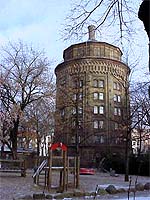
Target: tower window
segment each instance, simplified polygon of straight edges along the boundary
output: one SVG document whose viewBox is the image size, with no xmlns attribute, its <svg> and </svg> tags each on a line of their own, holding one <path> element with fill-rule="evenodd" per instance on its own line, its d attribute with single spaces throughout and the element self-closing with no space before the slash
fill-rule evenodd
<svg viewBox="0 0 150 200">
<path fill-rule="evenodd" d="M 61 117 L 64 117 L 65 113 L 65 109 L 64 108 L 60 110 Z"/>
<path fill-rule="evenodd" d="M 117 82 L 114 82 L 113 85 L 113 89 L 116 90 L 121 90 L 121 84 Z"/>
<path fill-rule="evenodd" d="M 83 108 L 82 107 L 78 107 L 78 113 L 81 114 L 83 113 Z"/>
<path fill-rule="evenodd" d="M 99 123 L 99 127 L 101 130 L 104 126 L 104 121 L 100 120 Z"/>
<path fill-rule="evenodd" d="M 113 87 L 116 91 L 117 87 L 117 83 L 115 81 L 113 84 Z"/>
<path fill-rule="evenodd" d="M 94 106 L 94 114 L 98 114 L 99 112 L 98 106 Z"/>
<path fill-rule="evenodd" d="M 94 106 L 94 114 L 104 114 L 104 106 Z"/>
<path fill-rule="evenodd" d="M 121 109 L 116 107 L 114 109 L 114 115 L 116 116 L 118 116 L 116 115 L 121 116 Z"/>
<path fill-rule="evenodd" d="M 82 88 L 83 86 L 83 80 L 80 80 L 79 83 L 79 87 Z"/>
<path fill-rule="evenodd" d="M 99 114 L 104 114 L 104 106 L 99 106 Z"/>
<path fill-rule="evenodd" d="M 117 83 L 117 90 L 121 90 L 121 84 L 119 83 Z"/>
<path fill-rule="evenodd" d="M 119 102 L 120 104 L 121 100 L 121 96 L 116 94 L 114 94 L 114 102 Z"/>
<path fill-rule="evenodd" d="M 104 88 L 104 80 L 95 80 L 97 79 L 93 80 L 93 86 L 97 88 Z"/>
<path fill-rule="evenodd" d="M 94 129 L 102 129 L 104 126 L 104 121 L 102 120 L 98 121 L 100 120 L 94 120 L 93 125 L 94 125 Z"/>
<path fill-rule="evenodd" d="M 98 93 L 96 92 L 93 94 L 94 100 L 97 100 L 98 98 Z"/>
<path fill-rule="evenodd" d="M 114 115 L 117 115 L 117 108 L 114 108 Z"/>
<path fill-rule="evenodd" d="M 73 120 L 72 123 L 72 127 L 75 127 L 76 125 L 76 120 Z"/>
<path fill-rule="evenodd" d="M 81 93 L 77 94 L 73 94 L 72 100 L 73 98 L 74 102 L 76 100 L 82 100 L 83 98 L 83 94 Z"/>
<path fill-rule="evenodd" d="M 99 87 L 102 88 L 104 87 L 104 80 L 99 80 Z"/>
<path fill-rule="evenodd" d="M 116 131 L 119 127 L 118 123 L 115 122 L 114 124 L 114 128 Z"/>
<path fill-rule="evenodd" d="M 79 106 L 78 108 L 74 107 L 73 106 L 72 113 L 73 115 L 77 114 L 77 111 L 78 111 L 78 114 L 82 114 L 83 112 L 83 108 Z M 77 109 L 78 109 L 78 110 L 77 110 Z"/>
<path fill-rule="evenodd" d="M 119 94 L 117 98 L 118 102 L 121 102 L 121 96 Z"/>
<path fill-rule="evenodd" d="M 100 92 L 101 93 L 95 92 L 94 91 L 93 96 L 94 100 L 99 100 L 97 99 L 101 100 L 104 100 L 104 93 Z"/>
<path fill-rule="evenodd" d="M 104 100 L 104 93 L 99 92 L 101 93 L 99 93 L 99 98 L 100 100 Z"/>
<path fill-rule="evenodd" d="M 122 109 L 118 108 L 118 115 L 121 116 L 121 110 Z"/>
<path fill-rule="evenodd" d="M 118 95 L 114 94 L 114 102 L 117 102 L 117 96 Z"/>
<path fill-rule="evenodd" d="M 94 123 L 94 129 L 98 129 L 99 125 L 98 127 L 98 120 L 95 120 Z"/>
<path fill-rule="evenodd" d="M 75 106 L 72 110 L 72 113 L 73 115 L 76 114 L 76 110 Z"/>
<path fill-rule="evenodd" d="M 77 99 L 77 94 L 73 94 L 73 95 L 72 99 L 75 100 Z"/>
<path fill-rule="evenodd" d="M 81 93 L 79 93 L 79 100 L 82 100 L 83 98 L 83 94 Z"/>
<path fill-rule="evenodd" d="M 98 135 L 96 136 L 95 137 L 95 143 L 100 144 L 101 142 L 101 144 L 105 142 L 105 137 L 102 135 Z"/>
<path fill-rule="evenodd" d="M 82 88 L 83 86 L 83 80 L 74 80 L 73 83 L 73 88 Z"/>
<path fill-rule="evenodd" d="M 98 87 L 98 80 L 93 80 L 93 85 L 94 87 Z"/>
</svg>

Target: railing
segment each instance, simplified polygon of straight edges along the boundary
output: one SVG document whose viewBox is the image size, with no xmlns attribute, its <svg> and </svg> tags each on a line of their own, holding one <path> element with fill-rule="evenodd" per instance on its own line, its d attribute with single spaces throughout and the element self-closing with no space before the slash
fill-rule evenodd
<svg viewBox="0 0 150 200">
<path fill-rule="evenodd" d="M 34 178 L 40 174 L 40 173 L 44 168 L 47 164 L 47 160 L 48 159 L 42 161 L 42 162 L 36 170 L 32 177 Z"/>
</svg>

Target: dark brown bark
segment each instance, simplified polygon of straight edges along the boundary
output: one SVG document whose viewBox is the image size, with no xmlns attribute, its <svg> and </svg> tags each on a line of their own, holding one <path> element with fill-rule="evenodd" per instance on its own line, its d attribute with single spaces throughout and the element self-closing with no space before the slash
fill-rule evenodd
<svg viewBox="0 0 150 200">
<path fill-rule="evenodd" d="M 4 143 L 2 143 L 1 150 L 1 155 L 0 155 L 2 159 L 4 156 Z"/>
<path fill-rule="evenodd" d="M 17 159 L 17 137 L 18 133 L 19 121 L 19 115 L 15 121 L 14 119 L 13 125 L 14 123 L 13 129 L 11 131 L 10 137 L 12 144 L 12 153 L 13 159 Z"/>
<path fill-rule="evenodd" d="M 40 154 L 40 141 L 41 143 L 40 136 L 38 134 L 38 130 L 37 133 L 37 156 L 41 155 Z"/>
<path fill-rule="evenodd" d="M 130 143 L 130 132 L 132 131 L 128 130 L 127 129 L 127 133 L 125 147 L 125 182 L 128 182 L 129 180 L 129 163 L 130 149 L 131 144 Z"/>
<path fill-rule="evenodd" d="M 125 150 L 125 182 L 128 182 L 129 180 L 129 154 L 128 145 L 128 141 L 126 141 Z"/>
</svg>

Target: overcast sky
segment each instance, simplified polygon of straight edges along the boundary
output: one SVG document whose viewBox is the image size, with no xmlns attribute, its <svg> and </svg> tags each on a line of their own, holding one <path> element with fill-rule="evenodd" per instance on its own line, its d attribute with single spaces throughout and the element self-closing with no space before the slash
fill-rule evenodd
<svg viewBox="0 0 150 200">
<path fill-rule="evenodd" d="M 26 42 L 30 44 L 31 43 L 36 46 L 40 49 L 45 49 L 49 58 L 61 61 L 62 59 L 62 54 L 63 48 L 66 48 L 67 46 L 60 38 L 60 27 L 65 17 L 66 13 L 69 8 L 69 0 L 0 0 L 1 9 L 0 10 L 0 40 L 1 46 L 9 41 L 16 41 L 19 39 Z"/>
<path fill-rule="evenodd" d="M 46 53 L 50 60 L 54 60 L 55 62 L 54 66 L 61 62 L 63 58 L 62 59 L 63 54 L 63 50 L 72 44 L 70 40 L 66 43 L 60 40 L 61 24 L 63 24 L 66 16 L 70 8 L 71 0 L 0 0 L 1 9 L 0 10 L 0 42 L 1 46 L 6 44 L 9 41 L 13 42 L 19 39 L 41 49 L 45 49 Z M 141 48 L 137 49 L 137 53 L 142 52 L 141 56 L 142 68 L 145 66 L 145 72 L 148 72 L 148 38 L 145 31 L 143 29 L 143 25 L 139 19 L 139 24 L 137 24 L 141 29 L 140 39 L 138 36 L 137 44 Z M 133 4 L 139 0 L 133 0 Z M 109 39 L 105 42 L 110 42 Z M 140 65 L 139 68 L 140 71 Z"/>
</svg>

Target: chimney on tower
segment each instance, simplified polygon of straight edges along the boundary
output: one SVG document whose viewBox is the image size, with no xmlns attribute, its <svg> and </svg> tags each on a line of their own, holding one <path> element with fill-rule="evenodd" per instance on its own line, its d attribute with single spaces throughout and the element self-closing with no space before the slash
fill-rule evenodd
<svg viewBox="0 0 150 200">
<path fill-rule="evenodd" d="M 95 33 L 96 27 L 93 25 L 89 25 L 91 26 L 88 26 L 89 35 L 89 39 L 87 40 L 95 41 Z"/>
</svg>

